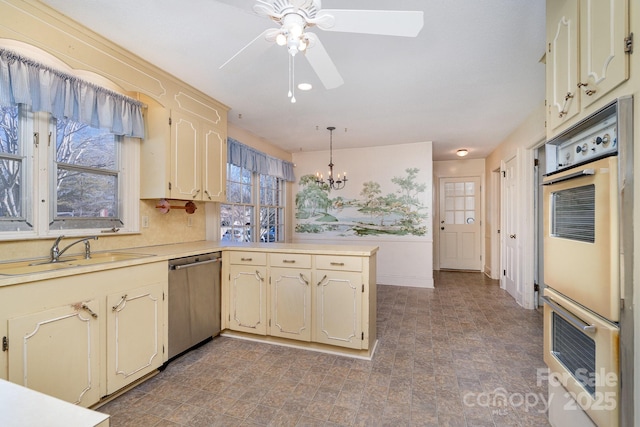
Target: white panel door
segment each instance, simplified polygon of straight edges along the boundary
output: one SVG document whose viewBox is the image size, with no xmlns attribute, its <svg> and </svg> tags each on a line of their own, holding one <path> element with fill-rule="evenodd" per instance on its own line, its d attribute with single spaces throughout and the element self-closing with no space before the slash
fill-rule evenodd
<svg viewBox="0 0 640 427">
<path fill-rule="evenodd" d="M 522 303 L 522 293 L 521 284 L 518 279 L 518 254 L 517 227 L 518 229 L 517 216 L 518 211 L 517 182 L 518 178 L 517 171 L 517 159 L 515 156 L 505 164 L 503 183 L 503 193 L 504 197 L 503 204 L 504 208 L 503 215 L 504 222 L 503 231 L 503 255 L 503 266 L 504 288 L 520 303 Z"/>
<path fill-rule="evenodd" d="M 480 177 L 464 177 L 460 178 L 440 178 L 440 228 L 439 232 L 440 242 L 440 268 L 447 269 L 478 270 L 482 269 L 481 260 L 480 203 Z"/>
</svg>

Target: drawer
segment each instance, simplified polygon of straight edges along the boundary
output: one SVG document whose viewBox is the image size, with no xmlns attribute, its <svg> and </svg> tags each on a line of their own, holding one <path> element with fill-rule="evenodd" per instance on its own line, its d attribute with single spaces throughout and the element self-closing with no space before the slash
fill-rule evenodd
<svg viewBox="0 0 640 427">
<path fill-rule="evenodd" d="M 269 255 L 270 259 L 270 265 L 273 267 L 304 268 L 311 268 L 311 255 L 303 254 L 291 254 L 277 253 L 273 253 Z"/>
<path fill-rule="evenodd" d="M 266 266 L 266 253 L 260 252 L 250 252 L 230 251 L 230 263 L 240 265 L 257 265 Z"/>
<path fill-rule="evenodd" d="M 362 257 L 344 256 L 318 255 L 315 257 L 316 265 L 316 269 L 348 271 L 362 271 Z"/>
</svg>

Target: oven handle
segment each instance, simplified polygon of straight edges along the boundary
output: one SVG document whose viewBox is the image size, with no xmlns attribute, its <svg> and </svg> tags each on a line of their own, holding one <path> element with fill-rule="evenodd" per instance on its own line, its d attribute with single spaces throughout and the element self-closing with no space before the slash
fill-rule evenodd
<svg viewBox="0 0 640 427">
<path fill-rule="evenodd" d="M 589 175 L 594 175 L 596 171 L 592 168 L 588 168 L 590 169 L 586 169 L 573 173 L 548 181 L 545 182 L 541 185 L 550 185 L 569 180 Z"/>
<path fill-rule="evenodd" d="M 571 313 L 566 310 L 561 306 L 548 297 L 542 296 L 541 298 L 543 302 L 549 305 L 553 310 L 557 312 L 576 327 L 584 332 L 591 333 L 596 332 L 596 326 L 592 324 L 591 325 L 587 324 L 583 321 Z"/>
</svg>

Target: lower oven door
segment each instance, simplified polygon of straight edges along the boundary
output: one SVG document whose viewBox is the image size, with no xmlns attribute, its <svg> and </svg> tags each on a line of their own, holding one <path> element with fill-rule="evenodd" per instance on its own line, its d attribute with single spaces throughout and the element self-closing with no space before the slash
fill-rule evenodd
<svg viewBox="0 0 640 427">
<path fill-rule="evenodd" d="M 550 371 L 549 381 L 562 385 L 578 407 L 582 408 L 597 426 L 615 427 L 619 426 L 619 327 L 594 314 L 551 289 L 547 288 L 544 292 L 544 359 Z M 549 402 L 553 404 L 553 396 L 549 395 Z M 569 410 L 576 410 L 576 406 L 565 408 Z"/>
</svg>

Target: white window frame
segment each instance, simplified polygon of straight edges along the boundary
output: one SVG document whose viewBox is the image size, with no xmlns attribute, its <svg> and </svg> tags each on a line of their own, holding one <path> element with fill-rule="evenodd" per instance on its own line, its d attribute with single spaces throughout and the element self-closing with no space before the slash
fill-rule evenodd
<svg viewBox="0 0 640 427">
<path fill-rule="evenodd" d="M 48 141 L 55 136 L 55 124 L 48 113 L 36 112 L 25 112 L 21 110 L 19 114 L 20 139 L 25 157 L 23 164 L 26 170 L 22 196 L 26 199 L 26 211 L 31 212 L 30 219 L 33 223 L 33 230 L 0 232 L 0 241 L 46 238 L 65 236 L 77 236 L 139 233 L 139 196 L 140 178 L 139 174 L 140 142 L 137 138 L 122 138 L 119 149 L 119 174 L 118 179 L 122 226 L 116 229 L 94 228 L 68 229 L 53 229 L 49 226 L 52 209 L 51 203 L 54 203 L 53 185 L 55 166 L 54 149 L 49 146 L 56 141 Z"/>
<path fill-rule="evenodd" d="M 220 204 L 219 217 L 220 215 L 220 223 L 218 228 L 220 233 L 219 240 L 223 242 L 228 242 L 223 240 L 224 234 L 222 231 L 222 205 L 250 206 L 253 210 L 253 215 L 251 223 L 249 235 L 251 238 L 250 242 L 260 243 L 262 242 L 259 235 L 260 227 L 260 209 L 263 207 L 260 202 L 261 177 L 262 175 L 256 172 L 249 171 L 251 174 L 251 203 L 239 203 L 226 201 Z M 283 210 L 283 221 L 281 229 L 281 233 L 282 239 L 275 241 L 281 243 L 286 241 L 286 228 L 287 194 L 286 190 L 287 182 L 281 179 L 282 185 L 281 191 L 282 197 L 282 203 L 279 208 Z M 242 225 L 233 225 L 229 228 L 242 230 L 243 236 L 246 236 L 246 226 Z M 229 182 L 229 168 L 230 164 L 227 164 L 227 182 Z M 273 205 L 268 205 L 265 207 L 273 207 Z M 245 169 L 240 166 L 235 167 Z M 227 195 L 230 193 L 227 190 Z"/>
</svg>

